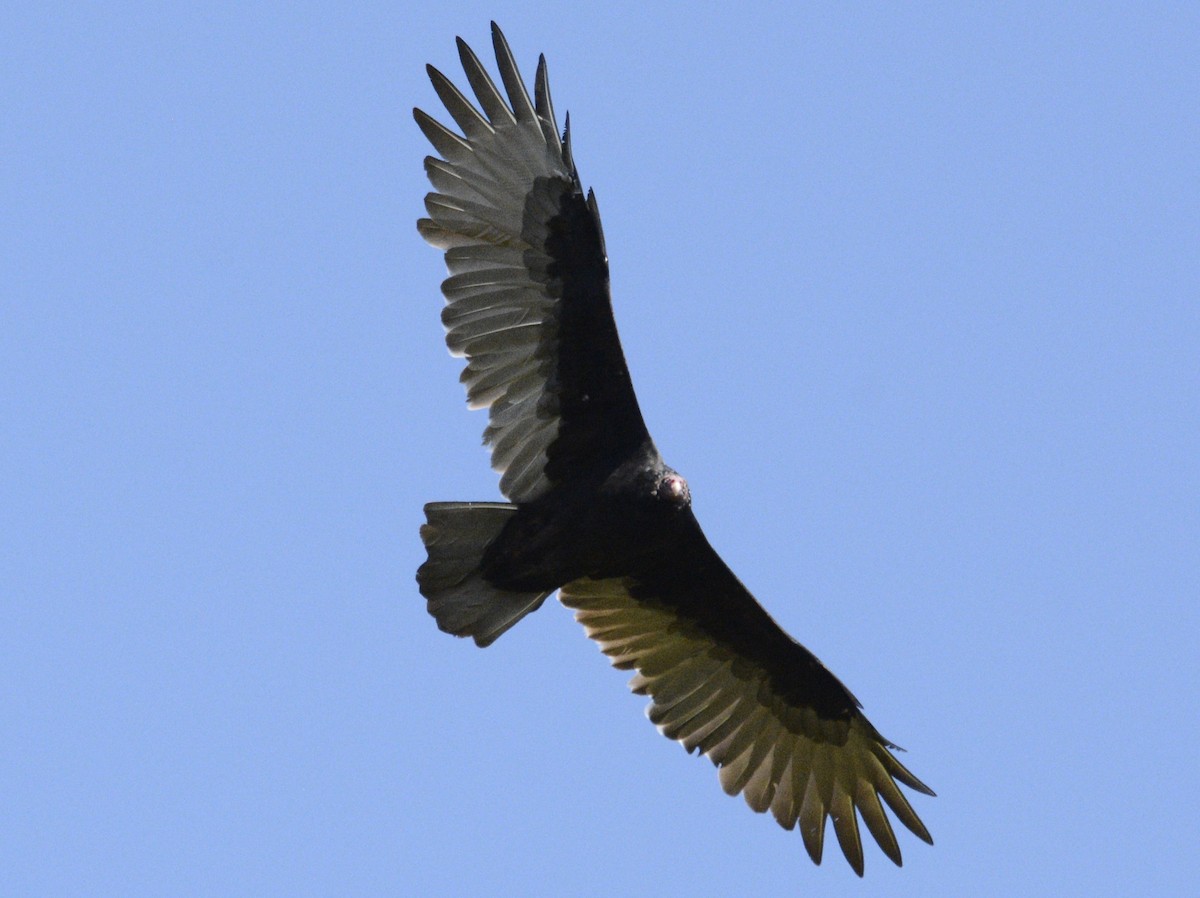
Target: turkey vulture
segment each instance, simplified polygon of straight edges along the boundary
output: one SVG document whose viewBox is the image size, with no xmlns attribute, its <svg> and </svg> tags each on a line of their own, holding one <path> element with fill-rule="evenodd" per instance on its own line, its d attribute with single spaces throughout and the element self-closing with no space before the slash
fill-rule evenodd
<svg viewBox="0 0 1200 898">
<path fill-rule="evenodd" d="M 607 257 L 594 193 L 584 193 L 573 158 L 569 121 L 561 137 L 551 103 L 544 57 L 540 59 L 531 100 L 501 30 L 492 24 L 492 39 L 506 100 L 465 41 L 457 39 L 459 54 L 478 109 L 437 68 L 426 67 L 433 86 L 461 135 L 415 108 L 415 120 L 438 154 L 424 160 L 432 186 L 418 231 L 446 254 L 443 320 L 450 352 L 467 360 L 462 376 L 470 407 L 490 410 L 484 437 L 507 502 L 440 502 L 427 504 L 420 534 L 429 556 L 417 572 L 418 587 L 440 629 L 486 647 L 555 592 L 617 668 L 637 671 L 630 688 L 651 698 L 647 715 L 663 734 L 712 759 L 724 790 L 800 833 L 812 861 L 820 863 L 827 816 L 850 866 L 862 876 L 863 856 L 856 811 L 889 859 L 901 865 L 901 852 L 880 798 L 919 839 L 933 841 L 896 783 L 933 796 L 933 792 L 901 764 L 848 689 L 768 615 L 710 546 L 694 517 L 687 481 L 663 462 L 643 422 L 620 345 L 611 308 Z"/>
</svg>

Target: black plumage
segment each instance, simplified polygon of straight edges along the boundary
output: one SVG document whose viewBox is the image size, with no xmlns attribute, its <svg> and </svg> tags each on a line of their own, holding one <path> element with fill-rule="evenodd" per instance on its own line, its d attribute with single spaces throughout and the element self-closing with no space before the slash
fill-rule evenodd
<svg viewBox="0 0 1200 898">
<path fill-rule="evenodd" d="M 864 865 L 856 811 L 888 857 L 900 864 L 900 851 L 880 798 L 918 838 L 932 840 L 896 783 L 934 794 L 894 758 L 893 748 L 864 717 L 854 696 L 812 654 L 781 629 L 710 547 L 693 514 L 687 483 L 664 463 L 643 422 L 619 342 L 609 296 L 608 264 L 595 196 L 583 190 L 571 153 L 569 121 L 561 140 L 549 95 L 544 57 L 539 63 L 531 101 L 502 35 L 493 23 L 493 42 L 507 101 L 461 38 L 459 56 L 482 113 L 432 66 L 429 77 L 462 136 L 415 109 L 416 121 L 441 156 L 425 159 L 432 186 L 419 232 L 447 255 L 444 321 L 450 351 L 467 359 L 462 377 L 471 405 L 490 409 L 484 436 L 509 503 L 430 503 L 421 535 L 429 555 L 416 578 L 440 629 L 488 645 L 556 590 L 616 667 L 638 671 L 630 687 L 652 699 L 648 715 L 664 734 L 713 759 L 727 793 L 742 792 L 752 809 L 771 812 L 788 829 L 799 825 L 808 854 L 819 864 L 827 816 L 849 862 L 861 876 Z"/>
</svg>

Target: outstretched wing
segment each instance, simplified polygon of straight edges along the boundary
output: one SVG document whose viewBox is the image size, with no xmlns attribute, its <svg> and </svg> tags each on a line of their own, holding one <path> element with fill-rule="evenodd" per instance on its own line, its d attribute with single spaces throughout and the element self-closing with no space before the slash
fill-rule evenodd
<svg viewBox="0 0 1200 898">
<path fill-rule="evenodd" d="M 681 530 L 624 578 L 581 579 L 561 588 L 560 597 L 617 668 L 637 670 L 630 688 L 653 699 L 647 714 L 663 734 L 709 757 L 719 768 L 720 783 L 729 795 L 741 793 L 757 813 L 770 809 L 779 824 L 790 830 L 798 824 L 809 855 L 820 864 L 826 819 L 831 816 L 838 841 L 853 869 L 862 876 L 864 864 L 856 810 L 886 855 L 899 866 L 902 856 L 880 798 L 909 830 L 932 845 L 931 837 L 896 783 L 933 795 L 889 750 L 895 748 L 865 719 L 855 698 L 816 658 L 781 629 L 718 557 L 689 513 Z"/>
<path fill-rule="evenodd" d="M 492 467 L 501 473 L 501 491 L 515 502 L 529 502 L 566 477 L 623 459 L 648 439 L 617 336 L 611 308 L 607 260 L 594 195 L 584 195 L 571 155 L 569 129 L 560 141 L 550 97 L 544 57 L 539 60 L 532 102 L 501 31 L 492 23 L 492 35 L 500 75 L 509 99 L 504 99 L 471 49 L 458 38 L 460 57 L 478 109 L 436 68 L 427 67 L 434 89 L 463 134 L 451 131 L 417 108 L 414 118 L 442 158 L 427 156 L 424 166 L 435 190 L 425 198 L 429 217 L 417 222 L 421 236 L 444 252 L 450 275 L 443 283 L 445 336 L 451 352 L 468 360 L 462 377 L 471 407 L 491 410 L 483 441 L 491 448 Z"/>
</svg>

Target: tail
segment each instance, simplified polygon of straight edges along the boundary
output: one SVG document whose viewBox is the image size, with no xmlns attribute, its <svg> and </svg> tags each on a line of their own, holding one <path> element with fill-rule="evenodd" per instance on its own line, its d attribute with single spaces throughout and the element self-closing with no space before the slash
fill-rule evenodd
<svg viewBox="0 0 1200 898">
<path fill-rule="evenodd" d="M 523 617 L 538 608 L 553 590 L 539 593 L 513 592 L 497 588 L 484 579 L 479 569 L 485 549 L 498 535 L 517 507 L 512 504 L 481 502 L 444 502 L 426 504 L 425 509 L 427 521 L 420 529 L 420 536 L 428 552 L 428 560 L 416 571 L 419 590 L 426 599 L 429 613 L 435 618 L 440 629 L 457 636 L 472 636 L 479 647 L 487 647 Z"/>
</svg>

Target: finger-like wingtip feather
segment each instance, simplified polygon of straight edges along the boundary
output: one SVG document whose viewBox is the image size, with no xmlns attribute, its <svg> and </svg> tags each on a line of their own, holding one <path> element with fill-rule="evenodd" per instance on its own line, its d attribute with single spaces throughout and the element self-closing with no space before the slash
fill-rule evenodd
<svg viewBox="0 0 1200 898">
<path fill-rule="evenodd" d="M 573 155 L 571 135 L 570 114 L 568 111 L 565 117 L 565 122 L 562 140 L 562 150 L 564 161 L 567 167 L 572 173 L 573 177 L 578 181 L 578 174 Z"/>
<path fill-rule="evenodd" d="M 493 131 L 491 123 L 483 117 L 450 80 L 434 66 L 427 64 L 427 72 L 436 93 L 464 134 L 469 138 L 478 138 Z"/>
<path fill-rule="evenodd" d="M 512 110 L 518 122 L 536 122 L 536 113 L 518 69 L 510 48 L 502 32 L 493 22 L 492 34 L 493 46 L 502 80 L 508 95 Z"/>
<path fill-rule="evenodd" d="M 544 55 L 540 55 L 535 78 L 535 107 L 544 138 L 553 151 L 562 154 L 562 145 L 549 88 L 547 64 Z"/>
<path fill-rule="evenodd" d="M 512 124 L 516 119 L 481 62 L 466 42 L 460 37 L 457 42 L 461 64 L 473 91 L 492 125 Z"/>
</svg>

